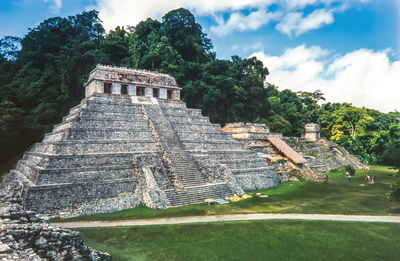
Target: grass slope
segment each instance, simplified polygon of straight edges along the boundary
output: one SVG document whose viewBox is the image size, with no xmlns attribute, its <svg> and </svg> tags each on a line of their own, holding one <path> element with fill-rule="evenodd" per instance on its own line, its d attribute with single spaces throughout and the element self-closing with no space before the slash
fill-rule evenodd
<svg viewBox="0 0 400 261">
<path fill-rule="evenodd" d="M 268 221 L 248 221 L 221 223 L 194 224 L 140 227 L 94 228 L 79 229 L 86 244 L 99 250 L 109 252 L 115 260 L 364 260 L 397 260 L 400 255 L 400 249 L 398 243 L 400 239 L 399 224 L 352 222 L 315 221 L 294 221 L 270 220 Z"/>
<path fill-rule="evenodd" d="M 386 194 L 389 190 L 389 186 L 397 179 L 395 175 L 396 171 L 384 166 L 373 166 L 369 171 L 361 170 L 356 170 L 356 175 L 352 178 L 352 182 L 348 181 L 343 172 L 334 171 L 329 174 L 329 181 L 324 183 L 314 182 L 290 182 L 284 183 L 273 189 L 256 191 L 270 196 L 267 198 L 256 197 L 238 202 L 225 205 L 204 205 L 180 207 L 163 210 L 158 210 L 141 207 L 108 214 L 99 214 L 74 218 L 68 220 L 113 220 L 147 218 L 224 214 L 251 213 L 313 213 L 336 214 L 357 214 L 378 215 L 399 214 L 398 203 L 397 205 L 386 198 Z M 364 180 L 365 173 L 376 176 L 376 184 L 367 184 Z M 255 194 L 255 192 L 250 192 L 250 194 Z"/>
</svg>

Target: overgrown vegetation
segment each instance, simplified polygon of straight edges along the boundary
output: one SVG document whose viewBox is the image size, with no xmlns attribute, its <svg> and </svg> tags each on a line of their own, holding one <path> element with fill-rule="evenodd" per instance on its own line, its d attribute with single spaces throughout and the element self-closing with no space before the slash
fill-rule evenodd
<svg viewBox="0 0 400 261">
<path fill-rule="evenodd" d="M 268 69 L 256 58 L 242 58 L 234 55 L 230 60 L 217 59 L 210 40 L 188 10 L 180 8 L 166 13 L 161 21 L 150 19 L 141 22 L 134 27 L 118 27 L 106 34 L 96 11 L 90 11 L 66 18 L 56 17 L 47 19 L 31 30 L 22 39 L 15 37 L 5 37 L 0 40 L 0 135 L 0 164 L 11 158 L 31 144 L 37 141 L 67 114 L 68 110 L 82 99 L 84 94 L 83 84 L 86 80 L 89 72 L 98 63 L 144 69 L 154 70 L 174 76 L 183 90 L 183 99 L 189 107 L 199 108 L 214 122 L 222 123 L 237 121 L 266 123 L 274 132 L 281 132 L 289 136 L 299 136 L 303 131 L 304 125 L 309 122 L 316 122 L 321 125 L 323 137 L 333 140 L 369 163 L 378 162 L 400 166 L 400 137 L 399 112 L 385 113 L 364 108 L 357 108 L 349 104 L 326 103 L 321 106 L 317 103 L 325 99 L 320 91 L 312 92 L 293 92 L 289 90 L 278 90 L 277 86 L 266 84 Z"/>
<path fill-rule="evenodd" d="M 353 167 L 350 165 L 345 165 L 344 168 L 345 173 L 346 171 L 346 175 L 347 173 L 351 175 L 349 176 L 353 176 L 355 175 L 355 171 L 354 167 Z"/>
<path fill-rule="evenodd" d="M 289 171 L 289 176 L 292 177 L 296 178 L 297 180 L 302 182 L 306 180 L 304 176 L 302 175 L 300 171 L 296 169 L 293 169 Z"/>
</svg>

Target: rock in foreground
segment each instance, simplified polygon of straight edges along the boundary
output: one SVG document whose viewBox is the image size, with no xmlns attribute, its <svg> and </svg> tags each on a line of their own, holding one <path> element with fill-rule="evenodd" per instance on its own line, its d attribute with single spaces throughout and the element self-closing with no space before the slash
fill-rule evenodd
<svg viewBox="0 0 400 261">
<path fill-rule="evenodd" d="M 8 197 L 0 194 L 0 260 L 111 260 L 110 255 L 92 249 L 84 245 L 79 232 L 76 232 L 53 225 L 49 223 L 48 219 L 41 217 L 30 211 L 25 211 L 17 199 Z"/>
</svg>

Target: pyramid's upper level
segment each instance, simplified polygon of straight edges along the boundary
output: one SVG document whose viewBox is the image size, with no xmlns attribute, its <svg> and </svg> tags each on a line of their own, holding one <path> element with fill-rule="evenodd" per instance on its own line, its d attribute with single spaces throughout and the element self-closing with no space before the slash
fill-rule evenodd
<svg viewBox="0 0 400 261">
<path fill-rule="evenodd" d="M 177 85 L 176 80 L 172 77 L 168 75 L 160 73 L 122 67 L 117 67 L 101 65 L 97 65 L 95 69 L 91 71 L 88 80 L 85 84 L 85 89 L 86 97 L 88 97 L 94 93 L 108 93 L 118 95 L 140 96 L 144 97 L 162 99 L 180 100 L 180 92 L 181 88 Z"/>
</svg>

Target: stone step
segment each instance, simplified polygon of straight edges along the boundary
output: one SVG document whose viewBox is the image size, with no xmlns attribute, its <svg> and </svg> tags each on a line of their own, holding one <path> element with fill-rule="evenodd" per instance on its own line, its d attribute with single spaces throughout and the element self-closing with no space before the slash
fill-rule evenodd
<svg viewBox="0 0 400 261">
<path fill-rule="evenodd" d="M 12 177 L 19 180 L 24 180 L 22 181 L 26 184 L 24 185 L 32 186 L 34 185 L 33 181 L 29 176 L 25 175 L 22 173 L 17 169 L 12 169 L 11 171 L 10 169 L 10 174 L 14 176 Z"/>
<path fill-rule="evenodd" d="M 87 168 L 83 168 L 53 169 L 45 169 L 39 170 L 39 174 L 37 179 L 35 183 L 39 185 L 52 184 L 73 183 L 88 182 L 95 182 L 107 180 L 114 180 L 132 178 L 133 174 L 133 169 L 132 165 L 120 165 L 118 166 L 107 166 Z"/>
<path fill-rule="evenodd" d="M 208 133 L 209 132 L 216 132 L 221 131 L 221 127 L 220 124 L 212 123 L 209 122 L 205 123 L 199 123 L 195 122 L 191 123 L 179 122 L 171 122 L 171 124 L 174 128 L 176 130 L 183 130 L 192 132 L 195 131 L 199 131 Z"/>
<path fill-rule="evenodd" d="M 101 110 L 89 109 L 85 108 L 81 110 L 80 115 L 81 116 L 88 116 L 98 118 L 106 117 L 107 118 L 112 118 L 110 117 L 119 118 L 134 118 L 138 117 L 141 118 L 143 117 L 143 113 L 139 107 L 138 110 L 134 110 L 133 112 L 121 111 L 116 111 L 112 112 Z"/>
<path fill-rule="evenodd" d="M 80 116 L 82 108 L 81 110 L 77 110 L 76 112 L 63 117 L 61 122 L 63 123 L 64 122 L 68 122 L 73 121 L 78 117 Z"/>
<path fill-rule="evenodd" d="M 236 160 L 226 160 L 218 161 L 222 164 L 223 164 L 227 165 L 230 169 L 245 169 L 249 168 L 266 167 L 270 167 L 266 161 L 265 159 L 250 159 L 246 160 L 238 159 Z"/>
<path fill-rule="evenodd" d="M 66 141 L 56 142 L 46 142 L 35 144 L 32 152 L 42 153 L 55 155 L 56 154 L 81 154 L 94 153 L 127 152 L 131 152 L 152 151 L 156 150 L 156 144 L 153 142 L 140 141 L 131 142 L 127 142 L 123 140 L 108 140 L 106 141 L 76 141 L 70 142 Z"/>
<path fill-rule="evenodd" d="M 44 136 L 43 142 L 52 142 L 74 140 L 114 140 L 137 141 L 154 141 L 149 130 L 127 130 L 122 128 L 118 129 L 107 129 L 95 128 L 91 129 L 75 128 L 69 128 L 71 129 L 66 129 L 56 132 L 49 133 Z"/>
<path fill-rule="evenodd" d="M 206 143 L 201 141 L 197 142 L 192 142 L 184 141 L 182 142 L 186 150 L 202 150 L 211 151 L 218 150 L 216 151 L 225 150 L 227 151 L 232 150 L 238 150 L 243 149 L 243 145 L 239 143 L 233 143 L 225 141 L 210 141 Z"/>
<path fill-rule="evenodd" d="M 186 108 L 186 104 L 182 101 L 178 100 L 164 99 L 159 99 L 158 102 L 160 106 L 160 107 L 165 108 L 173 107 L 180 108 Z"/>
<path fill-rule="evenodd" d="M 224 140 L 235 141 L 232 137 L 232 135 L 228 133 L 224 133 L 220 131 L 204 133 L 195 133 L 182 130 L 177 130 L 177 133 L 180 139 L 180 140 L 195 141 L 200 141 L 219 140 Z"/>
<path fill-rule="evenodd" d="M 269 174 L 269 175 L 274 173 L 274 171 L 272 167 L 258 167 L 260 168 L 255 168 L 237 169 L 231 169 L 232 174 L 235 175 L 244 175 L 242 174 L 251 175 L 265 175 Z"/>
<path fill-rule="evenodd" d="M 218 184 L 211 184 L 200 186 L 187 187 L 185 192 L 182 192 L 174 190 L 164 190 L 172 206 L 177 207 L 175 206 L 180 206 L 198 204 L 203 204 L 206 199 L 225 199 L 225 198 L 233 195 L 226 183 L 222 183 Z"/>
<path fill-rule="evenodd" d="M 107 152 L 103 153 L 98 153 L 90 154 L 88 153 L 72 155 L 72 154 L 57 155 L 53 155 L 41 153 L 27 152 L 25 158 L 26 160 L 31 162 L 31 164 L 38 164 L 44 168 L 77 168 L 94 167 L 98 167 L 114 165 L 126 165 L 131 164 L 134 157 L 149 155 L 153 154 L 160 158 L 161 156 L 157 151 L 145 151 L 143 152 L 129 152 L 111 153 Z"/>
<path fill-rule="evenodd" d="M 69 114 L 70 115 L 78 114 L 81 110 L 87 107 L 87 105 L 88 99 L 83 99 L 80 104 L 79 104 L 75 106 L 70 109 Z"/>
<path fill-rule="evenodd" d="M 166 118 L 173 124 L 175 123 L 184 124 L 210 124 L 210 122 L 208 118 L 204 117 L 194 117 L 176 116 L 171 116 Z"/>
<path fill-rule="evenodd" d="M 38 175 L 38 170 L 36 166 L 29 163 L 29 161 L 23 160 L 19 160 L 16 165 L 15 170 L 17 170 L 25 176 L 30 180 L 35 181 Z"/>
<path fill-rule="evenodd" d="M 125 112 L 126 114 L 135 113 L 141 113 L 141 104 L 130 104 L 121 102 L 117 103 L 109 101 L 107 102 L 101 102 L 93 100 L 89 100 L 91 101 L 88 101 L 86 109 L 90 110 L 99 111 L 103 111 L 111 113 L 112 112 Z"/>
<path fill-rule="evenodd" d="M 201 112 L 201 110 L 197 109 L 179 108 L 167 107 L 169 108 L 162 108 L 163 113 L 168 117 L 171 116 L 177 116 L 194 117 L 204 117 Z"/>
<path fill-rule="evenodd" d="M 65 129 L 72 128 L 90 128 L 88 129 L 97 128 L 111 129 L 118 128 L 122 128 L 132 130 L 143 130 L 143 131 L 148 129 L 147 122 L 141 119 L 129 121 L 123 120 L 114 120 L 110 121 L 100 120 L 81 119 L 74 121 L 66 122 L 55 125 L 53 132 L 57 132 Z"/>
<path fill-rule="evenodd" d="M 205 155 L 210 156 L 212 159 L 220 161 L 221 160 L 243 159 L 249 159 L 249 160 L 253 159 L 257 159 L 259 158 L 256 153 L 247 150 L 241 149 L 243 150 L 228 150 L 230 151 L 224 150 L 203 151 L 195 150 L 188 150 L 188 153 L 194 155 L 200 155 L 198 156 Z"/>
<path fill-rule="evenodd" d="M 94 93 L 89 99 L 89 100 L 98 102 L 115 103 L 131 104 L 131 97 L 126 95 L 104 94 L 106 93 Z"/>
</svg>

